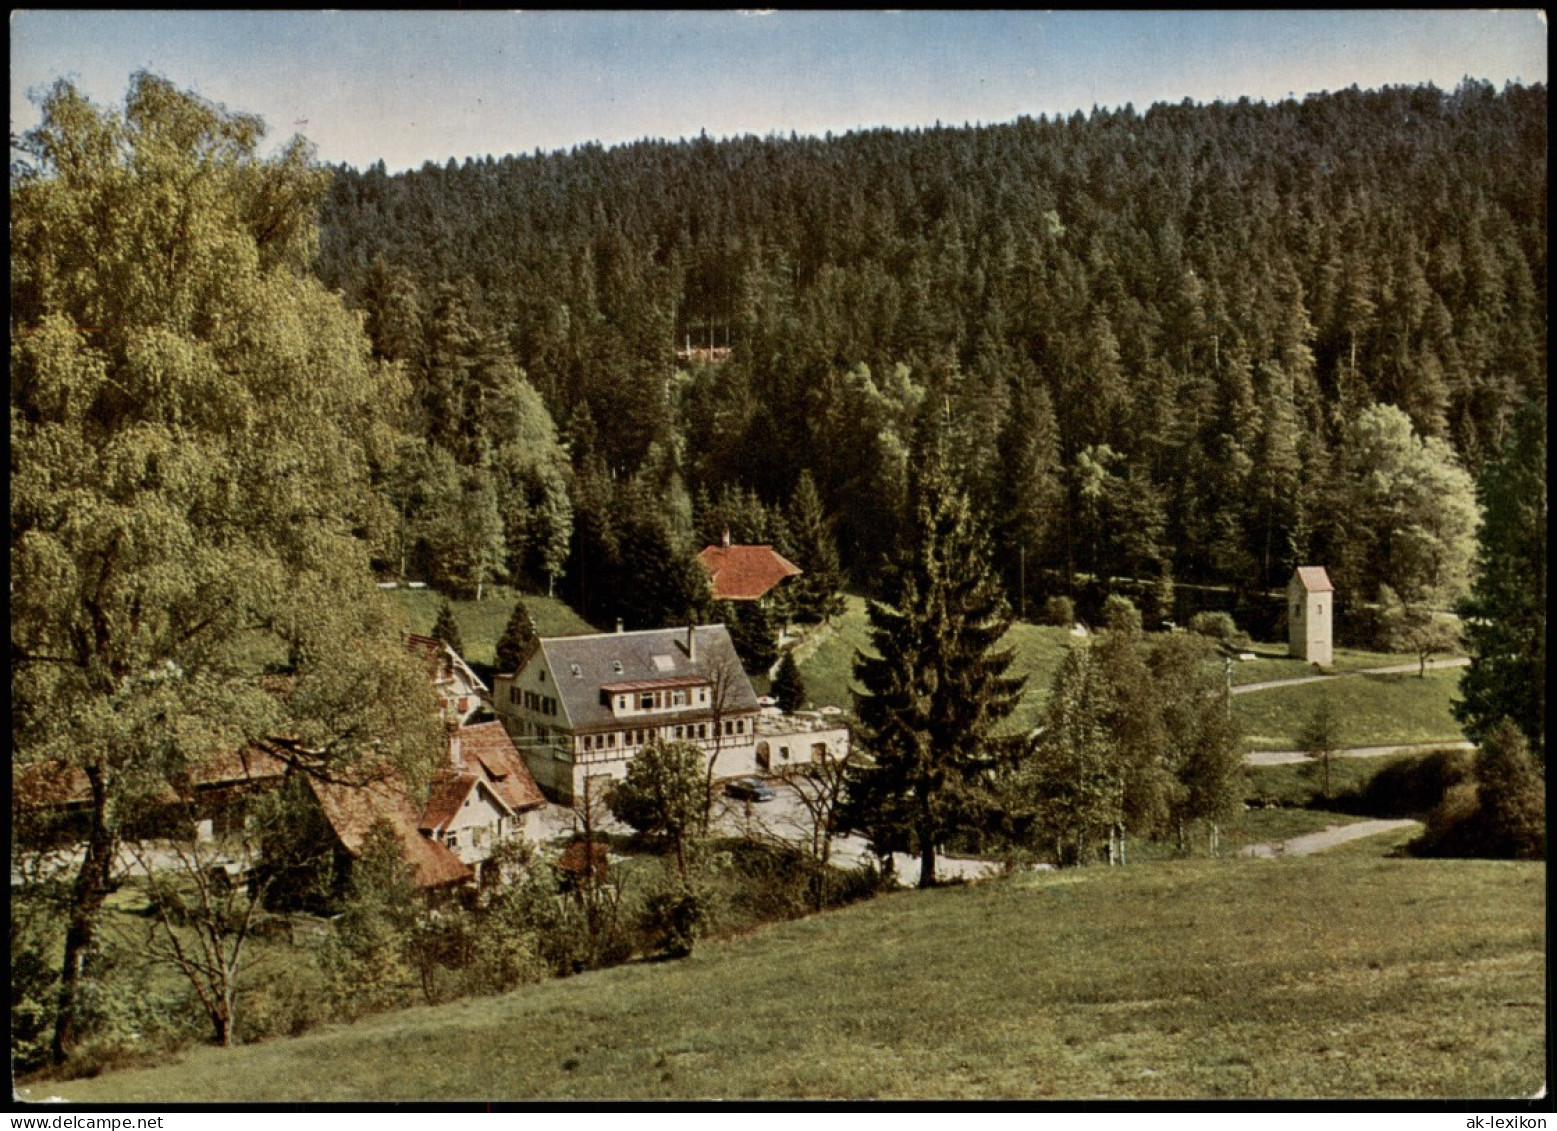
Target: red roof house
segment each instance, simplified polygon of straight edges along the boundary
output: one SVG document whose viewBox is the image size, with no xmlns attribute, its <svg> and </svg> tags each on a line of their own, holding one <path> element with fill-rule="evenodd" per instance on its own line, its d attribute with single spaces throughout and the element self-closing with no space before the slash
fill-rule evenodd
<svg viewBox="0 0 1557 1131">
<path fill-rule="evenodd" d="M 731 545 L 727 532 L 720 546 L 707 546 L 698 555 L 698 561 L 709 574 L 714 598 L 720 600 L 757 600 L 763 597 L 778 583 L 788 577 L 800 574 L 802 570 L 773 549 L 771 545 Z"/>
</svg>

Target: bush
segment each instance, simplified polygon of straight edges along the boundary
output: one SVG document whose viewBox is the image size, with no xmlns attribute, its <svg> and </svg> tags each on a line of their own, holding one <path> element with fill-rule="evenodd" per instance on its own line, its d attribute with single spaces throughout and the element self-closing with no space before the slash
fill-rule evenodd
<svg viewBox="0 0 1557 1131">
<path fill-rule="evenodd" d="M 1428 856 L 1481 857 L 1534 860 L 1545 858 L 1544 784 L 1522 733 L 1506 719 L 1499 722 L 1488 735 L 1476 757 L 1472 776 L 1448 790 L 1441 804 L 1429 816 L 1425 832 L 1409 847 L 1414 854 Z"/>
<path fill-rule="evenodd" d="M 1075 604 L 1068 596 L 1052 596 L 1045 602 L 1041 615 L 1041 622 L 1046 625 L 1070 628 L 1075 624 Z"/>
<path fill-rule="evenodd" d="M 690 955 L 705 917 L 704 902 L 692 888 L 678 885 L 669 885 L 650 892 L 640 920 L 645 952 L 680 958 Z"/>
<path fill-rule="evenodd" d="M 1428 814 L 1441 805 L 1450 790 L 1468 779 L 1472 771 L 1472 752 L 1453 749 L 1443 749 L 1393 761 L 1385 765 L 1366 782 L 1342 794 L 1333 806 L 1342 811 L 1376 817 L 1402 817 Z"/>
<path fill-rule="evenodd" d="M 1221 642 L 1228 645 L 1241 647 L 1249 644 L 1249 635 L 1238 628 L 1233 618 L 1229 613 L 1220 611 L 1204 611 L 1195 614 L 1190 620 L 1189 627 L 1192 632 Z"/>
<path fill-rule="evenodd" d="M 1103 622 L 1106 629 L 1132 636 L 1140 635 L 1142 628 L 1142 616 L 1133 601 L 1119 594 L 1110 594 L 1103 603 Z"/>
</svg>

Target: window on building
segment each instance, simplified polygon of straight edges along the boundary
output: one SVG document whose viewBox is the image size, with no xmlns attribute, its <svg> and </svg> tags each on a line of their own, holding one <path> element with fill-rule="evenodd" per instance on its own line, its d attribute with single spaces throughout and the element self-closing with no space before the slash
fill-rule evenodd
<svg viewBox="0 0 1557 1131">
<path fill-rule="evenodd" d="M 654 694 L 651 692 L 645 692 L 640 695 L 639 706 L 641 710 L 649 710 L 653 709 L 654 703 Z"/>
<path fill-rule="evenodd" d="M 745 719 L 740 719 L 736 721 L 736 734 L 745 734 Z"/>
<path fill-rule="evenodd" d="M 679 741 L 685 737 L 685 725 L 677 725 L 675 729 L 675 736 Z"/>
<path fill-rule="evenodd" d="M 685 706 L 687 702 L 686 697 L 686 692 L 682 691 L 676 691 L 673 695 L 673 705 L 678 707 Z"/>
<path fill-rule="evenodd" d="M 707 737 L 707 723 L 700 723 L 698 726 L 698 738 L 702 739 Z"/>
<path fill-rule="evenodd" d="M 1322 615 L 1323 613 L 1323 607 L 1322 603 L 1317 606 L 1316 613 Z"/>
<path fill-rule="evenodd" d="M 540 669 L 538 674 L 539 682 L 544 683 L 546 680 L 546 672 L 544 668 Z"/>
<path fill-rule="evenodd" d="M 781 759 L 788 760 L 790 756 L 789 749 L 787 746 L 780 746 L 780 751 Z"/>
</svg>

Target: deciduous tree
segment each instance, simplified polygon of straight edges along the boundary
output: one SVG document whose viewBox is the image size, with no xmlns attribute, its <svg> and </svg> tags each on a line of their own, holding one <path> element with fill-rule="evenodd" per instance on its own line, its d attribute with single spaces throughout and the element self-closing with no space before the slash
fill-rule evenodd
<svg viewBox="0 0 1557 1131">
<path fill-rule="evenodd" d="M 70 897 L 54 1055 L 60 1059 L 76 1041 L 79 991 L 125 816 L 190 764 L 270 732 L 303 735 L 334 762 L 404 755 L 421 775 L 437 749 L 433 704 L 368 573 L 368 551 L 389 549 L 394 519 L 371 484 L 374 471 L 388 466 L 407 389 L 396 369 L 374 362 L 360 320 L 306 272 L 316 241 L 312 209 L 326 181 L 299 138 L 271 160 L 257 155 L 264 126 L 139 73 L 122 112 L 101 111 L 63 81 L 44 97 L 41 124 L 20 140 L 29 161 L 12 180 L 11 595 L 13 737 L 18 761 L 58 759 L 80 770 L 89 787 L 86 845 Z M 289 681 L 268 680 L 251 658 L 250 642 L 268 634 L 282 644 Z"/>
</svg>

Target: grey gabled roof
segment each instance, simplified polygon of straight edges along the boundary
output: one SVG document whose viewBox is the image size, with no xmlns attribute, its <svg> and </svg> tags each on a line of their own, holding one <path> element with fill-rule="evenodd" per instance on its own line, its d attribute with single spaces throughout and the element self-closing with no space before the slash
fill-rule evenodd
<svg viewBox="0 0 1557 1131">
<path fill-rule="evenodd" d="M 756 696 L 736 654 L 724 624 L 696 626 L 695 631 L 695 663 L 689 659 L 687 647 L 688 628 L 679 628 L 540 639 L 540 649 L 557 688 L 570 729 L 577 731 L 623 725 L 600 699 L 603 685 L 694 676 L 710 678 L 722 667 L 733 676 L 723 709 L 727 713 L 759 710 Z M 700 718 L 709 716 L 707 710 L 695 712 Z M 573 675 L 573 665 L 577 665 L 581 675 Z"/>
</svg>

